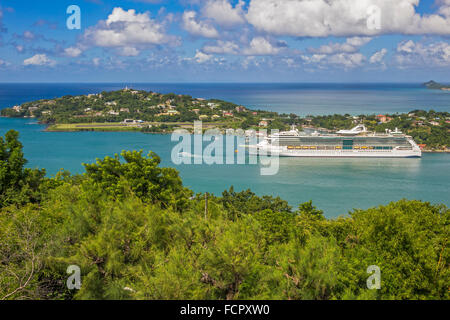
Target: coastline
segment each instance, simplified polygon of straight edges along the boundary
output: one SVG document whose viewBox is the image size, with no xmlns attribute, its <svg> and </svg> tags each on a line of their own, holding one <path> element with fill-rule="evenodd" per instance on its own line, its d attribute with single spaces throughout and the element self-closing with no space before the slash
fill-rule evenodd
<svg viewBox="0 0 450 320">
<path fill-rule="evenodd" d="M 115 125 L 107 125 L 103 124 L 103 127 L 98 125 L 94 125 L 90 127 L 85 124 L 72 124 L 76 126 L 70 129 L 56 129 L 51 127 L 55 125 L 49 125 L 42 131 L 47 132 L 139 132 L 145 134 L 154 134 L 167 135 L 171 134 L 176 130 L 168 130 L 161 132 L 147 132 L 141 131 L 142 127 L 130 126 L 123 124 L 120 129 L 113 129 L 118 127 Z M 422 153 L 438 154 L 441 153 L 450 153 L 450 149 L 444 150 L 438 150 L 422 149 Z M 181 124 L 177 124 L 179 127 L 173 129 L 192 129 L 194 124 L 183 123 Z M 209 123 L 210 124 L 203 124 L 206 126 L 213 127 L 213 124 Z M 39 123 L 42 125 L 46 125 L 47 124 Z M 77 125 L 82 127 L 76 127 Z M 226 134 L 221 131 L 222 134 Z"/>
<path fill-rule="evenodd" d="M 222 100 L 197 98 L 179 94 L 163 94 L 150 91 L 126 89 L 121 90 L 76 96 L 65 96 L 58 98 L 29 102 L 2 110 L 2 117 L 11 118 L 31 118 L 44 127 L 43 132 L 135 132 L 159 134 L 170 134 L 179 129 L 183 129 L 192 134 L 197 130 L 194 126 L 195 119 L 202 121 L 202 130 L 215 129 L 222 134 L 227 134 L 228 129 L 243 128 L 245 130 L 278 129 L 286 132 L 294 124 L 299 128 L 330 132 L 351 126 L 357 123 L 364 123 L 372 132 L 383 132 L 397 127 L 414 138 L 424 153 L 450 153 L 449 142 L 442 130 L 450 131 L 450 114 L 446 112 L 425 111 L 419 109 L 400 114 L 362 114 L 357 116 L 349 114 L 313 115 L 302 117 L 293 113 L 289 114 L 266 110 L 255 110 Z M 136 100 L 140 101 L 138 105 L 130 103 Z M 102 106 L 95 110 L 96 103 Z M 437 85 L 432 80 L 430 85 Z"/>
<path fill-rule="evenodd" d="M 48 124 L 40 122 L 38 123 L 47 127 L 42 131 L 49 132 L 103 132 L 133 132 L 152 133 L 171 134 L 177 129 L 184 129 L 190 131 L 194 131 L 194 124 L 190 122 L 147 122 L 138 125 L 130 124 L 126 124 L 121 122 L 115 123 L 82 123 L 60 124 Z M 227 126 L 227 123 L 217 122 L 203 122 L 202 126 L 205 130 L 217 128 L 220 130 L 227 130 L 222 127 Z M 142 129 L 158 128 L 164 125 L 164 129 L 160 129 L 159 131 L 153 131 L 151 130 L 145 131 Z"/>
<path fill-rule="evenodd" d="M 448 150 L 422 150 L 422 153 L 450 153 L 450 149 Z"/>
</svg>

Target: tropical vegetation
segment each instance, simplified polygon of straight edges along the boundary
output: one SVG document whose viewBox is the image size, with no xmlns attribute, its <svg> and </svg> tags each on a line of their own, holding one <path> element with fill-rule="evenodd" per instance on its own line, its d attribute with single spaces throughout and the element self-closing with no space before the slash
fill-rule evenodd
<svg viewBox="0 0 450 320">
<path fill-rule="evenodd" d="M 285 200 L 268 196 L 258 196 L 249 190 L 238 192 L 231 187 L 220 196 L 196 194 L 184 186 L 176 169 L 160 167 L 160 158 L 152 152 L 147 157 L 140 151 L 129 151 L 85 165 L 85 174 L 73 175 L 63 171 L 49 179 L 43 170 L 25 168 L 26 163 L 17 131 L 9 131 L 0 141 L 0 299 L 450 299 L 450 248 L 449 243 L 450 211 L 447 207 L 414 200 L 403 200 L 367 210 L 356 210 L 337 219 L 328 219 L 310 201 L 293 209 Z M 367 268 L 374 265 L 381 269 L 381 286 L 379 290 L 367 288 Z M 69 289 L 67 269 L 75 264 L 81 271 L 81 289 Z"/>
</svg>

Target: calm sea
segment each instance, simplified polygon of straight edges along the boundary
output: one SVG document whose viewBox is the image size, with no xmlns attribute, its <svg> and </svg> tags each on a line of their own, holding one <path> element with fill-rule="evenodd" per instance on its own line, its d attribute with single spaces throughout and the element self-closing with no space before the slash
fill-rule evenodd
<svg viewBox="0 0 450 320">
<path fill-rule="evenodd" d="M 175 166 L 170 159 L 171 150 L 175 143 L 170 141 L 170 136 L 126 132 L 122 133 L 87 132 L 69 133 L 52 133 L 43 131 L 44 127 L 29 119 L 14 119 L 0 118 L 0 135 L 11 129 L 19 130 L 29 167 L 44 167 L 50 175 L 63 168 L 74 173 L 84 172 L 81 163 L 89 163 L 99 158 L 125 150 L 142 149 L 146 153 L 151 150 L 160 155 L 165 166 L 174 166 L 179 170 L 185 184 L 197 192 L 210 192 L 218 194 L 233 185 L 236 190 L 250 189 L 260 195 L 268 194 L 281 197 L 294 206 L 311 199 L 329 218 L 344 214 L 355 208 L 366 208 L 405 198 L 422 200 L 450 205 L 450 154 L 425 154 L 422 159 L 320 159 L 280 158 L 280 171 L 275 176 L 260 176 L 260 165 L 187 165 Z M 120 89 L 127 85 L 134 88 L 166 93 L 172 92 L 189 94 L 195 97 L 223 99 L 250 107 L 303 115 L 343 113 L 358 114 L 405 112 L 415 109 L 431 109 L 450 112 L 450 93 L 423 89 L 419 84 L 129 84 L 98 84 L 0 84 L 0 108 L 42 98 L 51 98 L 69 94 L 73 95 Z"/>
</svg>

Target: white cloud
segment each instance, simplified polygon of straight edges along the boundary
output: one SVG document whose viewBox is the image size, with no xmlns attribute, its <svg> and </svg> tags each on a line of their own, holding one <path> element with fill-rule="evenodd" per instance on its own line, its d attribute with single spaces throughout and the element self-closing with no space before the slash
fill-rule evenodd
<svg viewBox="0 0 450 320">
<path fill-rule="evenodd" d="M 243 50 L 244 55 L 272 55 L 277 54 L 280 50 L 280 48 L 278 47 L 273 46 L 268 40 L 262 37 L 256 37 L 251 40 L 249 47 Z"/>
<path fill-rule="evenodd" d="M 289 68 L 293 68 L 298 67 L 298 66 L 293 58 L 283 58 L 281 61 L 285 63 Z"/>
<path fill-rule="evenodd" d="M 308 51 L 312 53 L 323 54 L 349 53 L 354 53 L 358 51 L 360 47 L 366 44 L 371 41 L 371 37 L 353 37 L 346 39 L 346 43 L 330 43 L 327 45 L 323 45 L 318 48 L 308 48 Z"/>
<path fill-rule="evenodd" d="M 64 52 L 66 56 L 73 57 L 79 57 L 77 56 L 81 55 L 82 51 L 80 48 L 74 47 L 69 47 L 65 49 L 64 48 Z"/>
<path fill-rule="evenodd" d="M 387 53 L 387 49 L 385 48 L 382 49 L 376 52 L 369 58 L 369 62 L 372 64 L 381 63 L 384 57 Z"/>
<path fill-rule="evenodd" d="M 435 5 L 439 6 L 438 13 L 445 17 L 450 17 L 450 0 L 436 0 L 435 3 Z"/>
<path fill-rule="evenodd" d="M 427 43 L 417 43 L 411 40 L 407 41 L 404 41 L 398 44 L 395 59 L 400 67 L 450 67 L 450 44 L 445 42 Z"/>
<path fill-rule="evenodd" d="M 330 56 L 329 63 L 332 64 L 339 66 L 342 66 L 346 68 L 352 68 L 357 67 L 362 65 L 365 58 L 361 53 L 345 54 L 347 53 L 341 53 L 334 55 Z"/>
<path fill-rule="evenodd" d="M 197 13 L 194 11 L 185 11 L 182 18 L 183 20 L 183 28 L 190 33 L 194 35 L 209 38 L 217 38 L 219 35 L 218 31 L 214 27 L 207 23 L 202 21 L 197 21 L 195 20 Z"/>
<path fill-rule="evenodd" d="M 202 49 L 202 51 L 206 53 L 221 54 L 238 54 L 239 52 L 239 46 L 235 43 L 231 41 L 226 41 L 218 40 L 215 44 L 211 45 L 205 45 Z"/>
<path fill-rule="evenodd" d="M 314 54 L 310 56 L 304 55 L 301 56 L 302 60 L 307 64 L 315 64 L 320 62 L 326 58 L 326 55 L 322 54 Z"/>
<path fill-rule="evenodd" d="M 224 54 L 243 55 L 252 56 L 275 55 L 280 53 L 283 48 L 287 46 L 286 42 L 282 41 L 272 42 L 263 37 L 259 36 L 253 38 L 247 46 L 242 46 L 232 41 L 227 41 L 219 40 L 212 44 L 206 44 L 202 49 L 203 52 L 213 54 Z M 246 39 L 242 39 L 242 41 L 246 41 Z"/>
<path fill-rule="evenodd" d="M 414 50 L 416 45 L 414 41 L 410 40 L 408 41 L 404 41 L 398 44 L 397 48 L 397 52 L 402 53 L 412 53 Z"/>
<path fill-rule="evenodd" d="M 320 54 L 316 54 L 309 56 L 305 55 L 301 55 L 301 58 L 305 64 L 313 65 L 319 68 L 332 67 L 336 67 L 340 68 L 349 69 L 362 66 L 365 60 L 365 56 L 360 53 L 337 53 L 332 55 Z"/>
<path fill-rule="evenodd" d="M 195 53 L 194 60 L 198 63 L 204 63 L 212 59 L 213 57 L 212 55 L 206 54 L 198 50 L 196 50 L 196 55 Z"/>
<path fill-rule="evenodd" d="M 346 43 L 350 45 L 355 47 L 359 47 L 363 46 L 371 41 L 373 39 L 370 37 L 352 37 L 346 39 Z"/>
<path fill-rule="evenodd" d="M 202 12 L 205 17 L 210 18 L 216 21 L 220 25 L 227 27 L 239 24 L 245 23 L 244 12 L 243 10 L 244 2 L 240 0 L 239 1 L 234 8 L 228 0 L 209 0 L 203 8 Z"/>
<path fill-rule="evenodd" d="M 260 63 L 258 59 L 255 59 L 257 58 L 253 56 L 249 56 L 244 59 L 241 64 L 244 69 L 246 70 L 250 67 L 254 66 L 255 67 L 259 67 L 260 65 Z"/>
<path fill-rule="evenodd" d="M 99 66 L 100 64 L 100 58 L 97 57 L 92 59 L 92 64 L 93 62 L 94 66 Z"/>
<path fill-rule="evenodd" d="M 286 35 L 298 37 L 359 36 L 371 36 L 381 34 L 427 34 L 450 35 L 450 5 L 447 0 L 438 2 L 440 6 L 436 14 L 419 15 L 415 10 L 420 0 L 336 0 L 332 1 L 326 0 L 251 0 L 246 17 L 250 23 L 259 30 L 278 35 Z M 380 9 L 381 28 L 368 28 L 369 8 L 375 6 Z"/>
<path fill-rule="evenodd" d="M 27 30 L 27 32 L 26 30 L 23 34 L 23 38 L 27 40 L 33 40 L 35 37 L 34 33 L 31 33 L 33 32 Z"/>
<path fill-rule="evenodd" d="M 122 56 L 135 56 L 139 55 L 140 51 L 133 47 L 122 47 L 118 49 L 118 54 Z"/>
<path fill-rule="evenodd" d="M 99 21 L 96 26 L 87 29 L 83 37 L 83 43 L 86 45 L 92 45 L 102 47 L 114 47 L 119 48 L 119 52 L 132 53 L 136 52 L 141 48 L 149 46 L 170 43 L 178 44 L 178 38 L 165 34 L 164 25 L 150 18 L 150 12 L 138 13 L 133 9 L 126 11 L 119 7 L 113 9 L 112 13 L 108 17 L 106 21 Z"/>
<path fill-rule="evenodd" d="M 49 59 L 46 55 L 47 54 L 36 54 L 34 56 L 24 60 L 23 64 L 26 66 L 30 65 L 47 66 L 53 66 L 57 63 L 53 60 Z"/>
</svg>

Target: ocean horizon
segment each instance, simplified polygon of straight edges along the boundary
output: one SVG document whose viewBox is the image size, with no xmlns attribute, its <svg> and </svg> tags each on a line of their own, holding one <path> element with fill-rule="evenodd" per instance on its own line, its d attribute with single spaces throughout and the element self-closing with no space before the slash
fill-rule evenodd
<svg viewBox="0 0 450 320">
<path fill-rule="evenodd" d="M 220 99 L 243 105 L 249 108 L 275 111 L 281 113 L 295 113 L 302 116 L 310 115 L 343 114 L 359 115 L 364 114 L 407 112 L 416 109 L 443 111 L 450 111 L 450 92 L 428 89 L 419 83 L 199 83 L 138 83 L 126 82 L 116 83 L 111 83 L 0 83 L 0 109 L 29 101 L 41 99 L 49 99 L 66 95 L 76 95 L 118 90 L 127 86 L 135 89 L 166 93 L 186 94 L 196 97 Z"/>
</svg>

